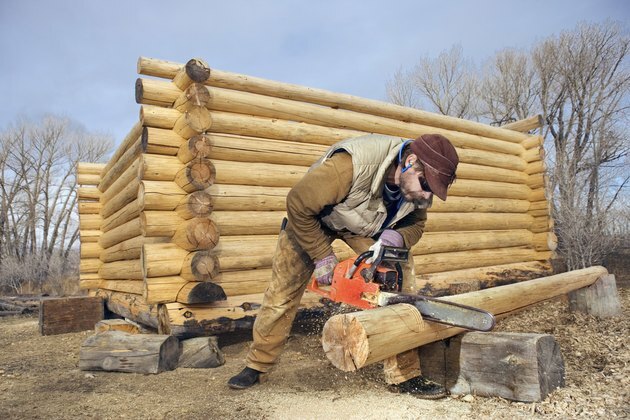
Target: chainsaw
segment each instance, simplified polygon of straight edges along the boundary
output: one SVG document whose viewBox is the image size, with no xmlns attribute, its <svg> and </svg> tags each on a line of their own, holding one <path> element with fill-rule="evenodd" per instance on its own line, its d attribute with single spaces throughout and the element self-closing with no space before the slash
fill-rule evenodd
<svg viewBox="0 0 630 420">
<path fill-rule="evenodd" d="M 365 261 L 373 256 L 373 251 L 367 251 L 354 258 L 347 259 L 339 263 L 334 270 L 331 286 L 320 286 L 314 277 L 310 280 L 307 289 L 335 302 L 342 303 L 361 309 L 368 309 L 400 303 L 407 303 L 416 307 L 422 316 L 424 320 L 475 331 L 490 331 L 495 325 L 494 316 L 489 312 L 469 306 L 424 296 L 400 293 L 402 286 L 402 271 L 399 263 L 408 261 L 409 251 L 405 248 L 382 246 L 379 253 L 370 264 Z"/>
</svg>

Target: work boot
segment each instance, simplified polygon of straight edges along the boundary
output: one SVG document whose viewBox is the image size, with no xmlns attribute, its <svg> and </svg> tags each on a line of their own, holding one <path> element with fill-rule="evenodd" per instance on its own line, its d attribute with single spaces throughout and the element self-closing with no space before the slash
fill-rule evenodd
<svg viewBox="0 0 630 420">
<path fill-rule="evenodd" d="M 429 380 L 421 376 L 419 376 L 396 385 L 390 385 L 390 391 L 398 393 L 407 393 L 422 399 L 431 399 L 431 400 L 444 398 L 447 394 L 445 387 L 439 384 Z"/>
<path fill-rule="evenodd" d="M 261 372 L 251 368 L 245 367 L 239 374 L 230 378 L 228 382 L 228 386 L 233 389 L 245 389 L 250 387 L 254 385 L 259 382 L 260 378 Z"/>
</svg>

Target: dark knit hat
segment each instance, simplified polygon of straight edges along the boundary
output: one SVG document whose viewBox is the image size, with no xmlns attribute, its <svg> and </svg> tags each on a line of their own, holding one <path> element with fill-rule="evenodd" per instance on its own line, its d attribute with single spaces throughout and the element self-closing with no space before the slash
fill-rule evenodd
<svg viewBox="0 0 630 420">
<path fill-rule="evenodd" d="M 456 180 L 456 171 L 459 161 L 457 153 L 454 147 L 447 138 L 439 134 L 425 134 L 414 140 L 410 145 L 411 150 L 418 158 L 424 167 L 424 175 L 433 193 L 438 196 L 441 200 L 445 201 L 447 197 L 447 193 L 448 187 Z"/>
</svg>

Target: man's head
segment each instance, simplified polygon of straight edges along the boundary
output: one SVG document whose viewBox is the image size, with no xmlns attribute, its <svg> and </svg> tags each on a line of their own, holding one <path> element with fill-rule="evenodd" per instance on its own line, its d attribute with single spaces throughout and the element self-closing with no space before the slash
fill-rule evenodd
<svg viewBox="0 0 630 420">
<path fill-rule="evenodd" d="M 400 164 L 399 184 L 405 200 L 418 203 L 424 200 L 430 199 L 432 193 L 436 195 L 442 200 L 446 200 L 448 187 L 453 183 L 456 177 L 456 171 L 459 160 L 455 148 L 446 137 L 438 134 L 426 134 L 412 141 L 404 152 Z"/>
</svg>

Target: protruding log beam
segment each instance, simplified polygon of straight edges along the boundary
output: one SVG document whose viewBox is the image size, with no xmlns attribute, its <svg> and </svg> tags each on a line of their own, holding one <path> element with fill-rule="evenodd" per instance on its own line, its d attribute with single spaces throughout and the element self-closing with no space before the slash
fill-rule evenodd
<svg viewBox="0 0 630 420">
<path fill-rule="evenodd" d="M 81 259 L 99 258 L 101 253 L 104 249 L 96 242 L 87 242 L 85 243 L 81 243 L 80 250 L 80 255 Z"/>
<path fill-rule="evenodd" d="M 124 260 L 105 263 L 102 264 L 98 272 L 100 277 L 104 279 L 136 280 L 140 280 L 144 279 L 142 262 L 141 258 L 136 260 Z"/>
<path fill-rule="evenodd" d="M 184 199 L 188 193 L 172 181 L 151 181 L 145 180 L 140 183 L 138 193 L 138 199 L 139 207 L 145 210 L 174 210 Z"/>
<path fill-rule="evenodd" d="M 105 168 L 106 164 L 104 163 L 80 162 L 77 165 L 77 173 L 84 175 L 101 175 L 102 170 Z"/>
<path fill-rule="evenodd" d="M 186 143 L 186 140 L 170 129 L 165 129 L 150 127 L 144 127 L 141 138 L 143 153 L 174 156 L 178 153 L 180 146 Z"/>
<path fill-rule="evenodd" d="M 104 298 L 107 308 L 111 311 L 125 318 L 129 318 L 135 322 L 149 326 L 158 329 L 157 305 L 148 305 L 141 295 L 124 293 L 106 290 L 98 290 L 96 295 Z"/>
<path fill-rule="evenodd" d="M 96 186 L 100 183 L 101 178 L 100 174 L 93 174 L 77 173 L 77 184 L 82 185 L 91 185 Z"/>
<path fill-rule="evenodd" d="M 554 251 L 557 249 L 558 241 L 557 237 L 554 232 L 550 231 L 548 232 L 537 233 L 533 235 L 533 242 L 534 248 L 538 251 Z"/>
<path fill-rule="evenodd" d="M 81 230 L 96 230 L 100 229 L 103 218 L 98 214 L 81 214 L 79 218 L 79 226 Z"/>
<path fill-rule="evenodd" d="M 97 258 L 91 258 L 87 259 L 81 259 L 80 262 L 79 271 L 81 274 L 90 273 L 97 273 L 102 265 L 103 263 Z"/>
<path fill-rule="evenodd" d="M 322 342 L 325 353 L 334 366 L 345 371 L 354 371 L 368 365 L 419 346 L 458 334 L 463 329 L 423 321 L 418 311 L 412 305 L 400 304 L 377 309 L 333 316 L 325 324 L 322 335 Z M 587 269 L 579 270 L 515 284 L 447 297 L 441 299 L 480 308 L 491 312 L 496 316 L 511 312 L 592 284 L 599 278 L 608 273 L 604 267 L 592 267 Z"/>
<path fill-rule="evenodd" d="M 79 214 L 99 214 L 100 212 L 101 206 L 100 202 L 93 202 L 89 201 L 87 202 L 79 202 L 78 205 Z"/>
<path fill-rule="evenodd" d="M 174 97 L 178 97 L 182 93 L 182 89 L 170 81 L 164 81 L 158 80 L 137 78 L 135 85 L 135 99 L 137 104 L 145 104 L 169 107 L 174 103 Z"/>
<path fill-rule="evenodd" d="M 145 244 L 164 243 L 168 242 L 171 238 L 159 237 L 151 237 L 137 236 L 130 239 L 123 241 L 103 250 L 100 255 L 101 262 L 109 262 L 123 260 L 127 260 L 140 259 L 142 247 Z"/>
<path fill-rule="evenodd" d="M 80 236 L 80 240 L 82 243 L 87 242 L 98 242 L 102 232 L 99 230 L 82 230 L 79 232 Z"/>
<path fill-rule="evenodd" d="M 533 116 L 520 120 L 509 123 L 501 126 L 501 128 L 515 131 L 525 133 L 532 130 L 542 127 L 544 125 L 544 121 L 542 115 L 538 114 Z"/>
<path fill-rule="evenodd" d="M 78 199 L 81 200 L 94 200 L 98 201 L 99 200 L 101 196 L 101 192 L 95 187 L 78 187 L 77 189 Z"/>
</svg>

